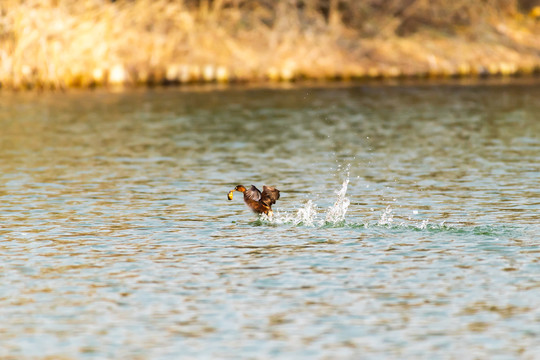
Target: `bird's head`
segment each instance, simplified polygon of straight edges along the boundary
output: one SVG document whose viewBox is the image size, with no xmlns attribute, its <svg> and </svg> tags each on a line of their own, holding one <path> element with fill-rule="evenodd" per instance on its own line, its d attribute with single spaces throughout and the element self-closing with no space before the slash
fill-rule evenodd
<svg viewBox="0 0 540 360">
<path fill-rule="evenodd" d="M 237 185 L 234 189 L 229 192 L 227 197 L 228 197 L 229 200 L 232 200 L 233 198 L 233 193 L 234 191 L 238 191 L 243 193 L 247 190 L 246 189 L 243 185 Z"/>
<path fill-rule="evenodd" d="M 242 185 L 237 185 L 234 190 L 237 191 L 242 192 L 242 193 L 246 191 L 246 188 Z"/>
</svg>

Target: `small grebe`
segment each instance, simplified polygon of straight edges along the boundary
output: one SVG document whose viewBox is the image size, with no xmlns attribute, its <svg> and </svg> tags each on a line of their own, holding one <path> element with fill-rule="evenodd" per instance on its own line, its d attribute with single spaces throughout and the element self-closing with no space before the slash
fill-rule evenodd
<svg viewBox="0 0 540 360">
<path fill-rule="evenodd" d="M 259 191 L 256 187 L 252 185 L 250 189 L 246 189 L 243 185 L 238 185 L 228 193 L 228 199 L 231 200 L 233 199 L 233 192 L 236 191 L 242 192 L 244 195 L 244 201 L 249 208 L 250 208 L 255 212 L 259 214 L 263 213 L 269 216 L 273 216 L 273 212 L 270 205 L 277 203 L 276 202 L 280 197 L 280 191 L 274 187 L 263 186 L 263 192 Z"/>
</svg>

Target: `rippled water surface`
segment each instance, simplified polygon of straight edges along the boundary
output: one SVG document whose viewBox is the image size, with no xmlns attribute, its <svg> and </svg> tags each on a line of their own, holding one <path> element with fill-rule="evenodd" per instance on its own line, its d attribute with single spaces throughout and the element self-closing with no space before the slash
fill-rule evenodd
<svg viewBox="0 0 540 360">
<path fill-rule="evenodd" d="M 364 86 L 333 88 L 245 89 L 186 91 L 161 89 L 118 93 L 90 92 L 59 94 L 3 93 L 0 99 L 0 358 L 114 358 L 121 359 L 235 358 L 346 359 L 369 358 L 540 358 L 540 86 L 532 84 L 490 86 Z M 229 202 L 226 193 L 236 185 L 275 185 L 282 191 L 272 219 L 258 218 L 245 207 L 239 193 Z"/>
</svg>

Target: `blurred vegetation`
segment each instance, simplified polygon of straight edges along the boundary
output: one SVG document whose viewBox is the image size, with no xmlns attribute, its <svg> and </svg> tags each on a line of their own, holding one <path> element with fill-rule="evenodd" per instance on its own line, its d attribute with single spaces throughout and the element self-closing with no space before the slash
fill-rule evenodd
<svg viewBox="0 0 540 360">
<path fill-rule="evenodd" d="M 121 1 L 99 0 L 1 0 L 0 5 L 0 83 L 3 88 L 63 88 L 81 86 L 121 85 L 247 81 L 290 81 L 303 78 L 329 80 L 374 77 L 511 75 L 536 72 L 540 69 L 540 0 L 363 0 L 125 0 Z"/>
</svg>

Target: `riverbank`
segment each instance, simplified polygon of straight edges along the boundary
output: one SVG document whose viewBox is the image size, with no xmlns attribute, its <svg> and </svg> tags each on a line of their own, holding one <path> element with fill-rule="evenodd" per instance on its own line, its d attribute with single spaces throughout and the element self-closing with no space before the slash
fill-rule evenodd
<svg viewBox="0 0 540 360">
<path fill-rule="evenodd" d="M 428 6 L 419 1 L 396 1 L 393 7 L 382 8 L 367 0 L 365 5 L 355 5 L 355 1 L 275 1 L 179 1 L 175 2 L 142 0 L 113 2 L 97 0 L 73 4 L 68 1 L 34 1 L 6 0 L 0 7 L 2 17 L 0 43 L 0 85 L 4 89 L 93 87 L 110 86 L 140 86 L 174 84 L 247 82 L 251 83 L 308 80 L 332 81 L 353 79 L 445 77 L 510 76 L 540 73 L 540 22 L 535 11 L 539 8 L 525 8 L 517 1 L 490 0 L 478 6 L 457 0 L 450 8 L 444 1 L 435 1 Z"/>
</svg>

